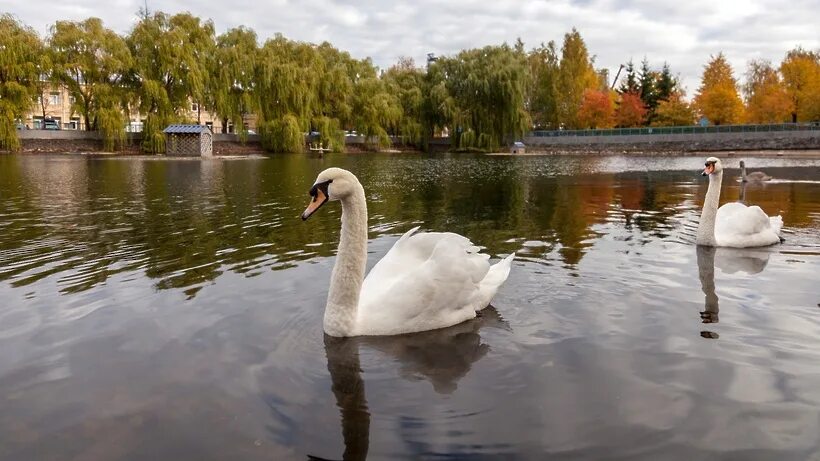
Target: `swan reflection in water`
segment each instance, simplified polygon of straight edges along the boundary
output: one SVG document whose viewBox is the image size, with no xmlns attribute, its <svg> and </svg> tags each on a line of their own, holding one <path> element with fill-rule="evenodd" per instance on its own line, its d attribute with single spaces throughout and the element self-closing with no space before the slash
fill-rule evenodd
<svg viewBox="0 0 820 461">
<path fill-rule="evenodd" d="M 363 460 L 367 458 L 369 444 L 370 418 L 359 356 L 360 346 L 372 348 L 393 358 L 400 363 L 400 376 L 406 379 L 426 379 L 431 383 L 436 393 L 449 394 L 456 390 L 458 381 L 469 372 L 473 364 L 486 355 L 490 349 L 489 345 L 482 343 L 480 333 L 481 328 L 497 328 L 509 330 L 509 326 L 492 305 L 482 310 L 479 317 L 448 328 L 395 336 L 366 336 L 342 338 L 325 335 L 324 340 L 327 361 L 332 383 L 332 390 L 341 414 L 342 433 L 345 447 L 342 460 Z M 323 460 L 308 454 L 308 460 Z"/>
<path fill-rule="evenodd" d="M 700 314 L 702 324 L 719 323 L 719 299 L 715 291 L 715 265 L 724 273 L 729 274 L 740 272 L 748 274 L 756 274 L 763 271 L 768 263 L 770 251 L 759 248 L 750 248 L 744 249 L 697 246 L 697 261 L 700 281 L 702 290 L 705 296 L 705 308 Z M 716 332 L 705 330 L 699 334 L 705 338 L 716 339 L 720 336 Z"/>
</svg>

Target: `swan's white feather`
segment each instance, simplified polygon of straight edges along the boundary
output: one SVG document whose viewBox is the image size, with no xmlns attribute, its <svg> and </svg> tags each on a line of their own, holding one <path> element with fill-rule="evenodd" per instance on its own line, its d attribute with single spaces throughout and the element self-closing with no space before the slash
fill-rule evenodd
<svg viewBox="0 0 820 461">
<path fill-rule="evenodd" d="M 479 253 L 479 249 L 468 238 L 452 233 L 417 233 L 418 228 L 414 228 L 403 235 L 383 258 L 373 267 L 362 285 L 356 321 L 356 335 L 390 335 L 422 331 L 451 326 L 475 317 L 477 311 L 486 307 L 508 275 L 514 254 L 491 267 L 488 255 Z"/>
<path fill-rule="evenodd" d="M 780 243 L 779 233 L 783 223 L 781 216 L 770 217 L 758 206 L 747 206 L 738 202 L 733 202 L 723 205 L 718 209 L 715 221 L 715 239 L 718 246 L 739 248 L 765 246 Z"/>
</svg>

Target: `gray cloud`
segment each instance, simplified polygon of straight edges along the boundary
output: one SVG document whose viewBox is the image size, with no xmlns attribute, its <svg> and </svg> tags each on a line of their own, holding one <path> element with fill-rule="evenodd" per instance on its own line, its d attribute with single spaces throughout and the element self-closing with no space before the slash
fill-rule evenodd
<svg viewBox="0 0 820 461">
<path fill-rule="evenodd" d="M 741 79 L 748 60 L 764 58 L 778 64 L 788 50 L 798 45 L 811 49 L 820 48 L 820 0 L 795 0 L 785 3 L 773 0 L 728 1 L 694 0 L 679 2 L 648 0 L 619 0 L 494 1 L 454 0 L 443 4 L 429 0 L 384 2 L 373 0 L 350 1 L 344 0 L 274 0 L 261 3 L 248 0 L 187 2 L 176 0 L 148 0 L 149 9 L 173 13 L 184 11 L 213 20 L 218 32 L 242 25 L 255 29 L 262 41 L 278 32 L 291 39 L 314 42 L 327 41 L 359 58 L 371 57 L 376 65 L 386 69 L 401 56 L 411 56 L 420 64 L 428 51 L 443 55 L 453 54 L 462 49 L 515 41 L 519 36 L 529 48 L 554 39 L 559 46 L 565 33 L 575 26 L 585 39 L 598 67 L 609 68 L 612 76 L 620 64 L 632 59 L 638 64 L 645 56 L 653 68 L 660 68 L 664 61 L 680 76 L 690 97 L 694 94 L 704 65 L 712 55 L 722 51 L 734 67 L 736 76 Z M 97 0 L 75 0 L 69 4 L 57 3 L 45 8 L 37 2 L 15 2 L 0 9 L 12 13 L 44 35 L 51 24 L 60 19 L 83 19 L 90 16 L 102 17 L 108 27 L 126 34 L 137 20 L 136 13 L 145 3 L 138 0 L 109 0 L 103 7 Z"/>
</svg>

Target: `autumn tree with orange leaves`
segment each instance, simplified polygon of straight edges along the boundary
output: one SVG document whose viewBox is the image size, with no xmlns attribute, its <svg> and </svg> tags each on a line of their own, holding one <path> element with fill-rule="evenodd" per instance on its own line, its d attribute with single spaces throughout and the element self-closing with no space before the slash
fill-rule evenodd
<svg viewBox="0 0 820 461">
<path fill-rule="evenodd" d="M 640 94 L 628 92 L 621 94 L 619 103 L 615 111 L 615 125 L 619 127 L 635 127 L 645 125 L 648 109 L 642 100 Z"/>
<path fill-rule="evenodd" d="M 584 91 L 581 105 L 578 112 L 578 123 L 581 128 L 612 128 L 614 123 L 614 108 L 613 99 L 609 91 L 605 90 L 598 90 L 588 89 Z"/>
<path fill-rule="evenodd" d="M 737 82 L 734 77 L 732 69 L 722 52 L 713 57 L 705 67 L 700 86 L 693 101 L 699 113 L 707 118 L 712 124 L 719 125 L 732 124 L 740 122 L 743 116 L 743 104 L 737 90 Z"/>
</svg>

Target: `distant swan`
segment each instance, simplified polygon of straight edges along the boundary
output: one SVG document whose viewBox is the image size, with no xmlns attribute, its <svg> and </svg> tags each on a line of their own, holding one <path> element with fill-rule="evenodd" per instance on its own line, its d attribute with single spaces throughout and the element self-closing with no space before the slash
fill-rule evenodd
<svg viewBox="0 0 820 461">
<path fill-rule="evenodd" d="M 451 326 L 476 317 L 476 313 L 487 306 L 509 274 L 514 253 L 492 266 L 488 263 L 489 255 L 483 254 L 465 237 L 452 233 L 417 233 L 418 227 L 406 232 L 364 278 L 367 255 L 367 210 L 364 190 L 357 178 L 350 172 L 339 168 L 330 168 L 320 173 L 310 191 L 312 201 L 302 215 L 304 221 L 329 200 L 340 200 L 342 207 L 342 227 L 336 262 L 332 272 L 324 319 L 324 330 L 328 335 L 342 337 L 365 335 L 392 335 L 431 330 Z"/>
<path fill-rule="evenodd" d="M 737 202 L 727 203 L 718 209 L 720 191 L 723 173 L 723 169 L 721 161 L 713 156 L 706 160 L 703 176 L 709 176 L 709 184 L 697 233 L 697 245 L 744 248 L 772 245 L 781 241 L 779 235 L 783 222 L 781 216 L 768 217 L 759 206 L 748 206 Z"/>
<path fill-rule="evenodd" d="M 768 181 L 773 178 L 760 171 L 753 172 L 748 174 L 746 172 L 745 162 L 741 160 L 739 163 L 741 170 L 741 182 L 761 182 Z"/>
</svg>

